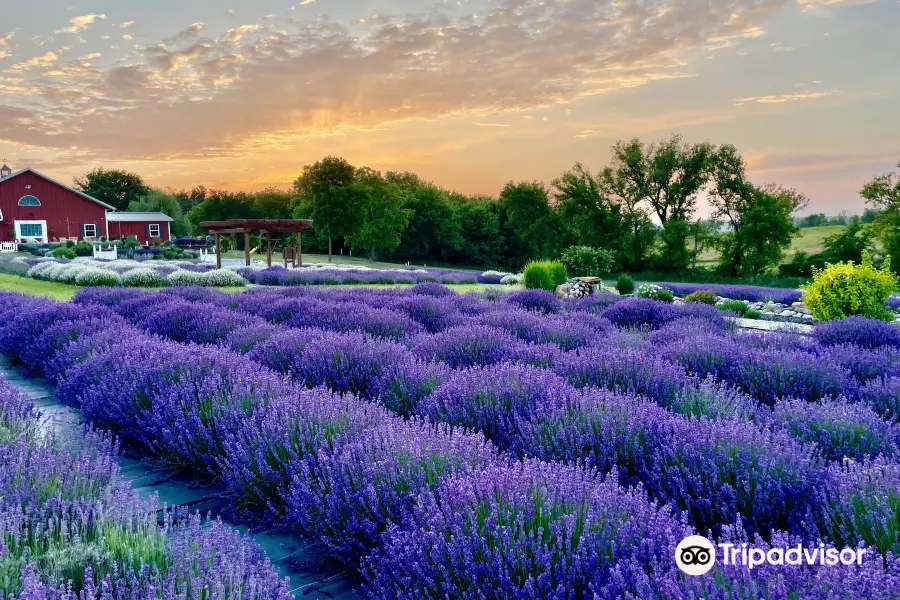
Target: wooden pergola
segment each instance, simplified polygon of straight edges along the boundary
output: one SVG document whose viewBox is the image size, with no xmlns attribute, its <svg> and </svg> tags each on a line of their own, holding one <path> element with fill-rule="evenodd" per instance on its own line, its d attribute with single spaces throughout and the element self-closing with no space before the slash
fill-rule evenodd
<svg viewBox="0 0 900 600">
<path fill-rule="evenodd" d="M 200 227 L 208 231 L 215 236 L 217 268 L 221 268 L 221 250 L 220 239 L 221 235 L 243 233 L 244 239 L 245 265 L 251 265 L 249 235 L 251 231 L 258 231 L 265 234 L 267 247 L 266 256 L 267 265 L 271 268 L 271 233 L 297 233 L 297 239 L 296 254 L 292 257 L 294 266 L 298 267 L 302 265 L 302 250 L 301 239 L 303 231 L 312 227 L 314 221 L 310 220 L 235 219 L 235 220 L 201 222 Z M 287 252 L 285 257 L 287 261 Z"/>
</svg>

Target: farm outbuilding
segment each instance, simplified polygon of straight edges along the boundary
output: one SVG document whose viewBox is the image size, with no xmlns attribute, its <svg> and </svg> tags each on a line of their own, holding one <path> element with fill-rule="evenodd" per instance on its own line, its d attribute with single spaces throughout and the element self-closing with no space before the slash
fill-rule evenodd
<svg viewBox="0 0 900 600">
<path fill-rule="evenodd" d="M 110 212 L 107 216 L 109 224 L 109 235 L 113 238 L 122 238 L 128 236 L 136 237 L 140 243 L 144 245 L 167 241 L 172 238 L 171 229 L 172 218 L 160 212 Z"/>
<path fill-rule="evenodd" d="M 134 235 L 144 245 L 171 240 L 171 218 L 163 213 L 133 212 L 117 211 L 114 207 L 30 168 L 14 172 L 4 163 L 0 169 L 0 242 L 21 242 L 98 241 L 102 238 L 111 239 Z"/>
</svg>

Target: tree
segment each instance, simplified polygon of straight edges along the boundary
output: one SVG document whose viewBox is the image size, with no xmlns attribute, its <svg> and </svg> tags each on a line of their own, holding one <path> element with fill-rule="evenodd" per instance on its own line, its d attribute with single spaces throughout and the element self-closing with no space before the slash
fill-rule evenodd
<svg viewBox="0 0 900 600">
<path fill-rule="evenodd" d="M 355 179 L 356 169 L 343 158 L 329 156 L 313 164 L 305 166 L 301 174 L 294 182 L 294 190 L 300 197 L 300 211 L 305 212 L 313 219 L 316 231 L 327 237 L 329 262 L 332 262 L 332 238 L 348 236 L 360 228 L 364 217 L 364 213 L 359 194 L 339 191 L 352 185 Z"/>
<path fill-rule="evenodd" d="M 669 270 L 684 270 L 690 265 L 690 255 L 686 248 L 690 228 L 688 224 L 696 210 L 697 197 L 708 181 L 709 162 L 715 148 L 709 143 L 691 145 L 685 144 L 680 136 L 676 135 L 645 147 L 641 141 L 635 138 L 629 142 L 617 142 L 612 149 L 613 158 L 605 180 L 614 182 L 621 194 L 635 208 L 641 203 L 647 204 L 659 220 L 663 228 L 662 239 L 664 247 L 659 260 L 660 267 Z"/>
<path fill-rule="evenodd" d="M 144 182 L 140 175 L 123 170 L 107 169 L 100 167 L 74 179 L 74 187 L 80 191 L 96 199 L 106 203 L 114 207 L 118 210 L 126 210 L 130 203 L 151 192 L 151 188 Z"/>
<path fill-rule="evenodd" d="M 175 236 L 187 236 L 190 232 L 190 226 L 182 213 L 180 204 L 178 198 L 159 189 L 153 189 L 149 193 L 130 203 L 127 208 L 128 211 L 139 212 L 162 212 L 173 219 L 172 226 L 172 231 Z"/>
<path fill-rule="evenodd" d="M 558 230 L 556 216 L 551 209 L 547 189 L 540 182 L 509 182 L 502 191 L 499 199 L 505 210 L 505 227 L 510 234 L 508 238 L 516 241 L 518 258 L 524 262 L 530 259 L 547 258 L 555 254 L 558 249 Z"/>
<path fill-rule="evenodd" d="M 454 212 L 454 218 L 459 223 L 461 243 L 450 256 L 451 261 L 469 265 L 506 265 L 517 268 L 519 264 L 507 263 L 508 253 L 500 222 L 499 205 L 493 198 L 480 196 L 470 197 L 460 195 L 455 197 L 451 196 L 451 202 Z"/>
<path fill-rule="evenodd" d="M 234 193 L 222 190 L 208 190 L 204 201 L 195 207 L 188 213 L 187 218 L 194 232 L 199 234 L 202 230 L 199 224 L 204 221 L 218 221 L 236 219 L 253 219 L 262 218 L 247 194 L 243 192 Z"/>
<path fill-rule="evenodd" d="M 863 198 L 867 200 L 878 213 L 874 220 L 873 226 L 886 254 L 894 258 L 891 264 L 894 271 L 900 273 L 900 218 L 900 163 L 898 163 L 898 172 L 883 174 L 866 183 L 860 193 Z"/>
<path fill-rule="evenodd" d="M 573 167 L 552 182 L 553 192 L 557 212 L 567 239 L 562 241 L 565 246 L 584 246 L 609 250 L 614 254 L 616 264 L 621 263 L 622 248 L 625 223 L 620 206 L 609 199 L 602 186 L 601 178 L 595 177 L 580 163 L 576 163 Z"/>
<path fill-rule="evenodd" d="M 394 253 L 395 257 L 402 260 L 448 260 L 454 251 L 461 247 L 462 242 L 460 222 L 454 212 L 449 193 L 435 185 L 424 181 L 414 174 L 406 172 L 402 173 L 388 172 L 385 180 L 404 192 L 404 207 L 410 211 L 409 222 L 401 237 L 401 242 Z"/>
<path fill-rule="evenodd" d="M 808 200 L 802 193 L 773 184 L 760 187 L 750 185 L 747 189 L 745 198 L 740 202 L 735 222 L 738 226 L 725 236 L 720 264 L 720 268 L 724 274 L 746 276 L 759 274 L 781 262 L 785 251 L 799 231 L 793 222 L 793 213 L 806 206 Z"/>
<path fill-rule="evenodd" d="M 407 226 L 412 211 L 404 208 L 404 192 L 397 186 L 388 182 L 377 172 L 367 168 L 358 169 L 355 182 L 348 188 L 341 188 L 341 193 L 358 194 L 357 198 L 350 202 L 359 202 L 363 206 L 364 216 L 361 225 L 347 237 L 351 244 L 370 251 L 370 259 L 374 261 L 378 251 L 390 251 L 395 249 L 401 241 L 400 235 Z"/>
</svg>

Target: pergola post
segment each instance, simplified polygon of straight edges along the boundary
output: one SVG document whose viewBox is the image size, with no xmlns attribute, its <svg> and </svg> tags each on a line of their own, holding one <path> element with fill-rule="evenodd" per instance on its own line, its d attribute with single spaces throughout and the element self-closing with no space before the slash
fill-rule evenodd
<svg viewBox="0 0 900 600">
<path fill-rule="evenodd" d="M 245 265 L 249 267 L 251 263 L 250 254 L 250 248 L 249 231 L 244 231 L 244 251 Z"/>
<path fill-rule="evenodd" d="M 216 252 L 216 261 L 217 269 L 222 269 L 221 262 L 221 251 L 220 234 L 216 232 L 215 236 Z"/>
<path fill-rule="evenodd" d="M 271 241 L 270 234 L 268 231 L 265 233 L 266 237 L 266 242 L 267 248 L 266 253 L 267 267 L 271 267 Z"/>
<path fill-rule="evenodd" d="M 299 268 L 302 267 L 302 241 L 301 243 L 302 231 L 297 230 L 297 251 L 295 257 L 295 268 Z"/>
</svg>

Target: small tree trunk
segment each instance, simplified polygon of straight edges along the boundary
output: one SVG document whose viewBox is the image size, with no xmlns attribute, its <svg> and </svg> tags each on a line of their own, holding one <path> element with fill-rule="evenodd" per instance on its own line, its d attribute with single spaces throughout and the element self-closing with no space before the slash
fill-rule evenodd
<svg viewBox="0 0 900 600">
<path fill-rule="evenodd" d="M 375 261 L 376 257 L 376 253 L 374 248 L 370 250 L 370 261 L 373 262 Z"/>
<path fill-rule="evenodd" d="M 328 242 L 328 262 L 331 263 L 332 261 L 332 239 L 329 235 Z"/>
</svg>

